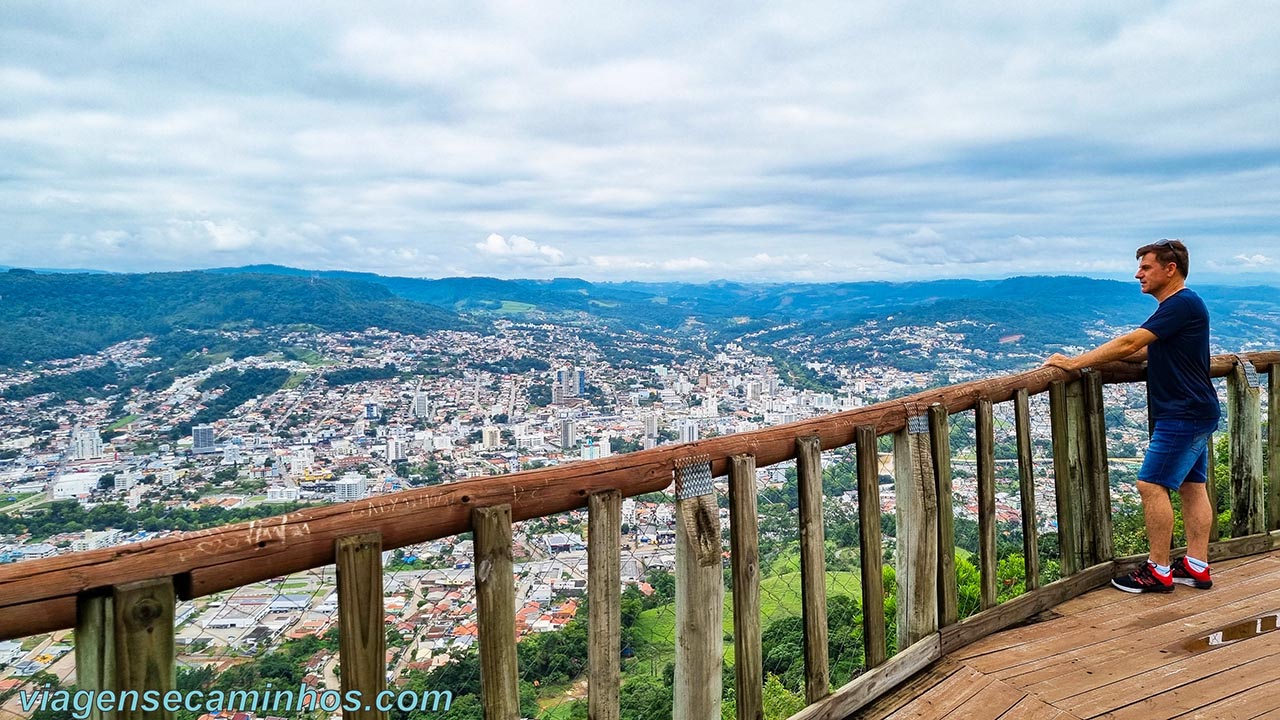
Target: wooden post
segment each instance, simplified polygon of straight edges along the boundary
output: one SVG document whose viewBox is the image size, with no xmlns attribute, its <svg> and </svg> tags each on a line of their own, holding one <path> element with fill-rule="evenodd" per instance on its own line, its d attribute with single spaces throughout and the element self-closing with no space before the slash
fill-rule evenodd
<svg viewBox="0 0 1280 720">
<path fill-rule="evenodd" d="M 589 629 L 588 662 L 588 715 L 593 720 L 618 720 L 620 715 L 621 597 L 621 493 L 615 489 L 591 494 L 588 498 L 588 567 Z"/>
<path fill-rule="evenodd" d="M 1094 565 L 1114 559 L 1113 527 L 1109 480 L 1109 459 L 1106 435 L 1105 410 L 1102 389 L 1103 385 L 1099 373 L 1090 367 L 1082 371 L 1081 381 L 1083 393 L 1085 444 L 1087 450 L 1085 499 L 1086 523 L 1090 530 L 1088 536 L 1092 543 L 1089 555 L 1089 564 Z"/>
<path fill-rule="evenodd" d="M 802 612 L 804 624 L 805 674 L 806 702 L 811 705 L 829 694 L 829 670 L 826 598 L 825 538 L 822 507 L 823 493 L 820 439 L 816 436 L 797 437 L 797 462 L 799 501 L 799 525 L 802 592 Z"/>
<path fill-rule="evenodd" d="M 899 652 L 938 630 L 937 550 L 937 500 L 927 433 L 927 419 L 921 415 L 910 417 L 909 426 L 894 434 L 896 503 L 897 517 L 898 648 Z"/>
<path fill-rule="evenodd" d="M 163 694 L 176 688 L 174 626 L 176 597 L 172 577 L 121 584 L 113 588 L 115 669 L 116 673 L 115 686 L 117 690 L 136 690 L 140 695 L 150 689 Z M 172 720 L 174 713 L 165 709 L 162 702 L 156 710 L 144 711 L 140 702 L 136 710 L 131 707 L 117 711 L 116 717 L 122 720 Z"/>
<path fill-rule="evenodd" d="M 1025 587 L 1028 592 L 1040 587 L 1040 574 L 1038 550 L 1038 532 L 1034 478 L 1034 467 L 1030 426 L 1029 393 L 1023 388 L 1016 391 L 1014 399 L 1016 432 L 1024 555 L 1025 565 Z"/>
<path fill-rule="evenodd" d="M 676 466 L 676 525 L 676 650 L 673 720 L 701 720 L 720 717 L 723 650 L 723 580 L 720 553 L 721 544 L 719 519 L 715 509 L 714 491 L 696 490 L 696 483 L 711 484 L 710 460 Z"/>
<path fill-rule="evenodd" d="M 97 693 L 104 691 L 117 691 L 113 619 L 113 597 L 109 594 L 85 594 L 79 596 L 77 600 L 77 623 L 74 635 L 76 683 L 79 689 Z M 113 720 L 118 716 L 114 711 L 104 712 L 96 704 L 88 710 L 88 720 Z"/>
<path fill-rule="evenodd" d="M 939 625 L 944 627 L 958 622 L 958 592 L 955 565 L 955 546 L 953 493 L 951 459 L 949 417 L 946 407 L 938 403 L 929 408 L 930 441 L 936 482 L 936 494 L 938 509 L 938 585 Z"/>
<path fill-rule="evenodd" d="M 993 407 L 989 399 L 979 398 L 975 407 L 975 437 L 976 441 L 979 549 L 980 607 L 985 610 L 995 606 L 997 601 L 997 562 L 995 504 L 995 469 Z"/>
<path fill-rule="evenodd" d="M 1280 529 L 1280 363 L 1273 363 L 1268 373 L 1268 480 L 1267 507 L 1267 530 Z"/>
<path fill-rule="evenodd" d="M 1260 389 L 1248 385 L 1243 367 L 1237 365 L 1227 377 L 1228 391 L 1228 428 L 1230 440 L 1230 468 L 1233 497 L 1232 534 L 1237 537 L 1264 532 L 1266 526 L 1264 489 L 1262 479 Z"/>
<path fill-rule="evenodd" d="M 860 559 L 865 659 L 865 668 L 870 669 L 883 665 L 887 656 L 887 636 L 884 609 L 883 566 L 883 549 L 881 533 L 881 508 L 879 490 L 878 451 L 874 427 L 864 425 L 857 427 L 855 436 L 858 484 L 860 531 Z"/>
<path fill-rule="evenodd" d="M 381 535 L 375 532 L 340 538 L 335 541 L 341 663 L 341 687 L 344 695 L 357 690 L 362 698 L 373 698 L 386 689 L 386 651 L 385 606 L 383 598 L 383 571 L 381 561 Z M 373 703 L 364 703 L 370 707 L 343 711 L 355 720 L 386 720 L 387 712 L 373 709 Z"/>
<path fill-rule="evenodd" d="M 759 566 L 757 491 L 755 460 L 751 454 L 741 454 L 730 457 L 729 485 L 735 657 L 735 692 L 737 720 L 763 720 L 763 682 Z"/>
<path fill-rule="evenodd" d="M 1079 382 L 1066 383 L 1056 380 L 1050 387 L 1051 431 L 1052 438 L 1061 571 L 1063 577 L 1074 574 L 1091 565 L 1087 561 L 1087 548 L 1083 536 L 1083 517 L 1084 459 L 1080 443 L 1080 420 L 1082 401 Z"/>
<path fill-rule="evenodd" d="M 520 717 L 519 702 L 517 653 L 515 635 L 515 606 L 512 543 L 512 523 L 511 506 L 503 505 L 474 508 L 471 515 L 475 541 L 475 559 L 474 566 L 477 600 L 482 702 L 485 720 L 516 720 Z"/>
</svg>

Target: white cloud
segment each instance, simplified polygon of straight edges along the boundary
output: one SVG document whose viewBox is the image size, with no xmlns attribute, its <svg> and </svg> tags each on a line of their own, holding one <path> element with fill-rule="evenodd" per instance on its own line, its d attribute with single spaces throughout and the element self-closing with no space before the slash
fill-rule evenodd
<svg viewBox="0 0 1280 720">
<path fill-rule="evenodd" d="M 504 258 L 509 257 L 524 260 L 534 260 L 544 264 L 556 265 L 563 264 L 566 255 L 560 250 L 550 246 L 536 243 L 523 236 L 513 235 L 507 238 L 497 234 L 490 234 L 485 240 L 474 245 L 482 254 L 490 256 Z"/>
<path fill-rule="evenodd" d="M 1239 261 L 1245 265 L 1250 267 L 1269 266 L 1274 264 L 1273 258 L 1260 254 L 1256 254 L 1248 255 L 1242 254 L 1234 257 L 1235 260 Z"/>
</svg>

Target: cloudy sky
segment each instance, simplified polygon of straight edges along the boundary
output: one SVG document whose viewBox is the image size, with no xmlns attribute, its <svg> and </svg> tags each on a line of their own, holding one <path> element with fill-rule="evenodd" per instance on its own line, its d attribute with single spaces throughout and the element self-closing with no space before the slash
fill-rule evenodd
<svg viewBox="0 0 1280 720">
<path fill-rule="evenodd" d="M 1280 282 L 1280 6 L 1273 2 L 807 2 L 729 3 L 569 1 L 290 3 L 269 0 L 161 3 L 0 2 L 0 265 L 150 271 L 266 263 L 400 275 L 776 281 L 994 277 L 1041 272 L 1127 278 L 1136 246 L 1161 237 L 1183 237 L 1192 248 L 1192 281 Z"/>
</svg>

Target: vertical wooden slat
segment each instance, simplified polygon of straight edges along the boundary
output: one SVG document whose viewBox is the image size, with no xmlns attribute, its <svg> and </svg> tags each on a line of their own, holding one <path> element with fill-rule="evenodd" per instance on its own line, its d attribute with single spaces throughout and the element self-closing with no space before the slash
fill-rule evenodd
<svg viewBox="0 0 1280 720">
<path fill-rule="evenodd" d="M 949 418 L 947 408 L 939 403 L 929 407 L 930 442 L 934 467 L 938 513 L 938 581 L 939 624 L 944 627 L 955 623 L 959 620 L 957 578 L 955 568 L 955 519 L 953 497 Z"/>
<path fill-rule="evenodd" d="M 383 574 L 381 560 L 381 537 L 379 533 L 368 533 L 336 539 L 335 545 L 339 619 L 339 633 L 342 673 L 340 679 L 343 693 L 358 691 L 363 698 L 373 698 L 386 689 L 386 659 L 385 606 L 383 598 Z M 387 713 L 373 709 L 373 703 L 365 703 L 371 707 L 344 711 L 354 720 L 385 720 Z"/>
<path fill-rule="evenodd" d="M 79 689 L 97 693 L 104 691 L 116 691 L 116 667 L 114 646 L 113 609 L 113 597 L 108 594 L 86 594 L 79 595 L 77 602 L 77 623 L 74 636 L 75 652 L 76 683 Z M 105 711 L 96 704 L 88 710 L 88 720 L 112 720 L 117 717 L 115 710 Z"/>
<path fill-rule="evenodd" d="M 884 609 L 883 569 L 881 526 L 881 508 L 879 488 L 878 452 L 874 428 L 870 426 L 858 426 L 855 436 L 858 483 L 860 534 L 860 560 L 863 618 L 863 633 L 866 658 L 865 667 L 870 670 L 883 664 L 887 656 L 887 636 Z"/>
<path fill-rule="evenodd" d="M 904 650 L 910 645 L 938 630 L 937 552 L 937 499 L 927 432 L 913 433 L 908 426 L 894 435 L 896 504 L 897 518 L 898 650 Z"/>
<path fill-rule="evenodd" d="M 1209 537 L 1209 542 L 1217 542 L 1220 538 L 1221 529 L 1220 529 L 1216 475 L 1216 455 L 1215 436 L 1211 435 L 1208 440 L 1208 468 L 1206 488 L 1209 504 L 1212 509 L 1212 516 Z"/>
<path fill-rule="evenodd" d="M 176 597 L 172 577 L 115 585 L 112 598 L 116 673 L 115 687 L 120 690 L 136 690 L 140 694 L 153 690 L 163 694 L 175 688 L 176 676 L 174 661 L 174 624 Z M 175 713 L 165 709 L 162 703 L 154 710 L 143 710 L 148 705 L 141 703 L 118 710 L 117 717 L 123 720 L 171 720 Z"/>
<path fill-rule="evenodd" d="M 1090 528 L 1089 536 L 1092 543 L 1089 555 L 1089 565 L 1108 561 L 1114 558 L 1113 529 L 1109 479 L 1109 459 L 1106 436 L 1105 412 L 1101 376 L 1095 369 L 1087 368 L 1082 373 L 1081 379 L 1083 394 L 1086 459 L 1086 522 Z"/>
<path fill-rule="evenodd" d="M 754 456 L 746 454 L 730 457 L 729 487 L 734 626 L 736 719 L 741 720 L 763 720 L 763 661 L 762 657 L 756 467 Z"/>
<path fill-rule="evenodd" d="M 1268 373 L 1268 479 L 1267 502 L 1267 530 L 1280 529 L 1280 363 L 1272 365 Z"/>
<path fill-rule="evenodd" d="M 1233 498 L 1232 533 L 1236 537 L 1263 532 L 1266 524 L 1265 511 L 1265 497 L 1262 479 L 1260 389 L 1249 387 L 1242 366 L 1237 365 L 1227 377 L 1228 393 L 1228 429 L 1230 440 L 1230 467 Z"/>
<path fill-rule="evenodd" d="M 503 505 L 472 509 L 475 550 L 475 575 L 480 654 L 482 702 L 485 720 L 516 720 L 520 717 L 519 706 L 517 653 L 515 637 L 515 606 L 512 543 L 512 523 L 511 506 Z"/>
<path fill-rule="evenodd" d="M 816 436 L 797 437 L 797 463 L 799 498 L 799 523 L 805 662 L 805 686 L 807 703 L 814 703 L 829 694 L 829 670 L 826 598 L 825 538 L 822 503 L 823 497 L 820 439 Z"/>
<path fill-rule="evenodd" d="M 701 720 L 720 717 L 720 704 L 722 688 L 723 638 L 723 574 L 718 552 L 714 563 L 706 565 L 700 563 L 700 548 L 721 545 L 719 516 L 705 517 L 695 525 L 697 535 L 691 538 L 689 524 L 679 521 L 689 513 L 699 514 L 701 503 L 698 497 L 676 501 L 676 650 L 673 720 Z"/>
<path fill-rule="evenodd" d="M 1051 433 L 1052 437 L 1061 574 L 1065 577 L 1076 573 L 1089 565 L 1081 561 L 1085 550 L 1082 541 L 1083 512 L 1082 508 L 1083 464 L 1078 442 L 1079 432 L 1078 414 L 1073 410 L 1079 397 L 1079 382 L 1054 381 L 1050 387 Z"/>
<path fill-rule="evenodd" d="M 1025 587 L 1028 592 L 1040 587 L 1040 570 L 1038 550 L 1038 533 L 1030 420 L 1029 396 L 1027 389 L 1021 388 L 1016 391 L 1014 398 L 1016 434 L 1025 570 Z"/>
<path fill-rule="evenodd" d="M 621 597 L 621 493 L 615 489 L 593 493 L 588 498 L 588 595 L 589 601 L 588 690 L 588 709 L 590 720 L 618 720 L 620 716 Z"/>
<path fill-rule="evenodd" d="M 975 407 L 975 429 L 977 472 L 980 605 L 982 611 L 993 607 L 997 600 L 997 563 L 995 505 L 995 469 L 993 407 L 989 399 L 979 398 Z"/>
</svg>

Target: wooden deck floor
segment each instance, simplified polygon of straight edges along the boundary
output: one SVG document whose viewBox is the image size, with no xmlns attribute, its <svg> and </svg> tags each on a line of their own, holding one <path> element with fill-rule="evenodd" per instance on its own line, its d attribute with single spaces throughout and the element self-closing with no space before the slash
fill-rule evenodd
<svg viewBox="0 0 1280 720">
<path fill-rule="evenodd" d="M 1009 720 L 1107 717 L 1146 720 L 1166 718 L 1201 718 L 1217 720 L 1266 718 L 1280 720 L 1280 631 L 1276 631 L 1280 602 L 1280 552 L 1219 563 L 1213 567 L 1215 586 L 1208 591 L 1179 586 L 1173 594 L 1133 595 L 1106 587 L 1067 602 L 1036 618 L 1037 622 L 992 635 L 938 661 L 894 693 L 864 710 L 860 717 L 899 720 L 926 718 Z"/>
</svg>

